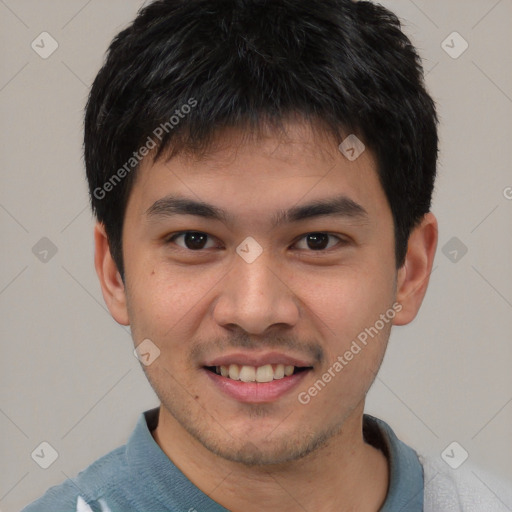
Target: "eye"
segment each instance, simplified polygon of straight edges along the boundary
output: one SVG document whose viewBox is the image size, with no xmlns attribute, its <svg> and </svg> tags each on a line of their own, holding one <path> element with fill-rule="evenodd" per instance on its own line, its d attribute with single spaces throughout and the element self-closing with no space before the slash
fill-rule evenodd
<svg viewBox="0 0 512 512">
<path fill-rule="evenodd" d="M 190 250 L 195 251 L 206 249 L 211 247 L 215 247 L 215 245 L 208 247 L 207 242 L 209 235 L 205 233 L 201 232 L 193 231 L 186 231 L 174 235 L 167 239 L 167 243 L 176 243 L 176 239 L 177 240 L 183 237 L 183 243 L 184 245 L 177 243 L 179 247 Z"/>
<path fill-rule="evenodd" d="M 329 245 L 329 237 L 336 240 L 343 245 L 347 243 L 345 239 L 332 235 L 328 233 L 320 232 L 312 232 L 314 233 L 309 233 L 303 236 L 296 245 L 298 245 L 300 241 L 305 240 L 306 242 L 306 247 L 299 247 L 299 249 L 309 249 L 315 251 L 322 251 L 331 248 L 334 244 Z"/>
</svg>

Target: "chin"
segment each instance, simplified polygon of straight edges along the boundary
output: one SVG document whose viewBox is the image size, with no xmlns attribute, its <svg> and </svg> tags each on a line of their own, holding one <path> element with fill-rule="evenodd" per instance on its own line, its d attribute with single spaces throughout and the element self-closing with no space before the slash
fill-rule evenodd
<svg viewBox="0 0 512 512">
<path fill-rule="evenodd" d="M 278 465 L 300 460 L 326 445 L 337 429 L 330 431 L 314 432 L 309 435 L 305 435 L 303 430 L 298 432 L 282 432 L 278 435 L 273 435 L 271 440 L 264 432 L 244 434 L 239 437 L 231 436 L 226 437 L 226 432 L 218 433 L 223 439 L 218 438 L 211 430 L 206 436 L 204 432 L 190 432 L 204 447 L 214 454 L 227 460 L 249 466 L 265 466 Z"/>
</svg>

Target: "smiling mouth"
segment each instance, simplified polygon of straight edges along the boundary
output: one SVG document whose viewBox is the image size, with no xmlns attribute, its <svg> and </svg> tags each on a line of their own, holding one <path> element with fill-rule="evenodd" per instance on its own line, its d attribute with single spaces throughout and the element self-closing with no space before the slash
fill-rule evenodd
<svg viewBox="0 0 512 512">
<path fill-rule="evenodd" d="M 268 364 L 258 367 L 246 365 L 230 364 L 231 365 L 211 366 L 204 366 L 205 369 L 213 373 L 234 381 L 266 383 L 276 380 L 280 380 L 305 371 L 312 369 L 312 367 L 300 367 L 291 365 L 277 364 Z"/>
</svg>

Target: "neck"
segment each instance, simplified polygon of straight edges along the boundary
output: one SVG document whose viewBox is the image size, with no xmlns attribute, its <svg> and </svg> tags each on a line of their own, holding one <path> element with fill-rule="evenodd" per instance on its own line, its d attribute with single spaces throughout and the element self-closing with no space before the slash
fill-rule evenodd
<svg viewBox="0 0 512 512">
<path fill-rule="evenodd" d="M 155 440 L 164 452 L 188 479 L 205 494 L 225 508 L 234 512 L 256 512 L 266 508 L 289 512 L 301 509 L 319 512 L 340 511 L 377 512 L 385 501 L 389 480 L 388 461 L 381 451 L 364 442 L 362 431 L 363 403 L 344 422 L 342 430 L 330 438 L 326 444 L 302 459 L 278 465 L 248 466 L 221 458 L 208 450 L 180 426 L 173 417 L 161 405 L 158 425 L 152 434 Z"/>
</svg>

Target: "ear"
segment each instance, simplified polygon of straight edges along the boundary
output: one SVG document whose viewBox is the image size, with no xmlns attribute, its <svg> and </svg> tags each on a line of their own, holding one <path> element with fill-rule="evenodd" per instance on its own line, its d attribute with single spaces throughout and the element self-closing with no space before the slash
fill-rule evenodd
<svg viewBox="0 0 512 512">
<path fill-rule="evenodd" d="M 123 325 L 129 325 L 129 319 L 126 304 L 126 300 L 125 287 L 120 274 L 110 252 L 107 235 L 104 226 L 100 223 L 96 223 L 94 230 L 95 250 L 95 267 L 100 283 L 104 300 L 111 314 L 116 321 Z"/>
<path fill-rule="evenodd" d="M 393 325 L 404 325 L 409 323 L 416 317 L 425 295 L 429 281 L 438 240 L 438 225 L 435 216 L 429 212 L 424 217 L 421 223 L 411 232 L 408 243 L 408 248 L 404 264 L 398 271 L 396 301 L 403 307 L 395 316 Z"/>
</svg>

